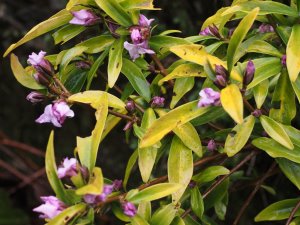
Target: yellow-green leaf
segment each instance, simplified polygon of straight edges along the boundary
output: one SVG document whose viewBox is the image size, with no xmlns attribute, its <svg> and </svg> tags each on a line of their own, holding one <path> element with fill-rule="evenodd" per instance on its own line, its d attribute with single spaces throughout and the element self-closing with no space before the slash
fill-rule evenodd
<svg viewBox="0 0 300 225">
<path fill-rule="evenodd" d="M 123 45 L 124 41 L 124 37 L 122 37 L 120 38 L 115 40 L 110 49 L 109 54 L 108 66 L 107 70 L 108 74 L 108 84 L 110 88 L 112 88 L 117 80 L 121 71 L 122 67 L 123 60 L 122 59 Z"/>
<path fill-rule="evenodd" d="M 290 36 L 287 46 L 286 53 L 287 57 L 286 62 L 289 75 L 291 81 L 294 82 L 295 82 L 297 78 L 300 71 L 300 58 L 299 54 L 300 48 L 300 25 L 298 24 L 297 24 L 293 26 L 291 35 Z"/>
<path fill-rule="evenodd" d="M 74 205 L 66 209 L 59 214 L 48 222 L 47 225 L 65 225 L 69 224 L 69 223 L 74 217 L 79 215 L 85 211 L 86 207 L 87 206 L 83 203 L 78 203 L 80 204 Z"/>
<path fill-rule="evenodd" d="M 19 61 L 17 56 L 13 54 L 12 53 L 10 59 L 11 67 L 12 71 L 15 77 L 20 84 L 28 88 L 33 89 L 43 89 L 44 87 L 37 83 L 33 77 L 32 75 L 28 74 L 28 73 L 23 67 Z"/>
<path fill-rule="evenodd" d="M 198 101 L 194 101 L 189 103 L 188 103 L 176 108 L 176 109 L 172 110 L 155 121 L 146 132 L 142 138 L 139 147 L 142 148 L 146 147 L 151 146 L 161 140 L 163 137 L 177 126 L 184 124 L 197 117 L 200 116 L 209 111 L 209 107 L 204 107 L 200 108 L 199 109 L 197 105 Z"/>
<path fill-rule="evenodd" d="M 170 109 L 173 109 L 175 106 L 186 93 L 190 91 L 194 87 L 195 81 L 194 77 L 187 77 L 185 78 L 180 78 L 176 79 L 173 90 L 173 94 L 172 99 L 170 105 Z"/>
<path fill-rule="evenodd" d="M 95 167 L 92 172 L 90 176 L 89 183 L 86 185 L 78 189 L 77 189 L 75 193 L 78 195 L 82 195 L 89 194 L 98 195 L 102 193 L 103 187 L 103 177 L 101 168 Z"/>
<path fill-rule="evenodd" d="M 238 50 L 239 46 L 243 40 L 250 29 L 252 25 L 256 18 L 259 11 L 259 8 L 255 8 L 246 16 L 245 16 L 234 31 L 230 40 L 227 52 L 227 64 L 229 73 L 232 70 L 234 62 L 233 60 L 237 50 Z"/>
<path fill-rule="evenodd" d="M 77 148 L 80 160 L 82 164 L 86 166 L 91 172 L 94 167 L 96 162 L 99 145 L 102 139 L 102 134 L 108 112 L 108 101 L 107 94 L 103 92 L 103 95 L 99 96 L 99 100 L 97 110 L 95 114 L 96 118 L 97 121 L 94 129 L 92 132 L 91 136 L 83 138 L 79 137 L 77 137 Z"/>
<path fill-rule="evenodd" d="M 178 78 L 193 77 L 205 77 L 203 70 L 203 67 L 200 66 L 196 64 L 192 64 L 191 63 L 187 64 L 184 64 L 180 65 L 177 67 L 170 73 L 166 76 L 159 80 L 158 85 L 162 85 L 166 81 Z"/>
<path fill-rule="evenodd" d="M 11 45 L 6 51 L 4 54 L 4 58 L 6 56 L 13 50 L 19 46 L 39 36 L 59 27 L 67 23 L 71 20 L 72 16 L 72 14 L 66 10 L 64 9 L 54 15 L 48 19 L 42 22 L 34 27 L 21 39 L 16 43 Z"/>
<path fill-rule="evenodd" d="M 215 65 L 221 65 L 226 68 L 227 68 L 227 66 L 225 62 L 215 56 L 208 54 L 205 49 L 203 45 L 191 44 L 187 45 L 182 45 L 172 46 L 169 50 L 181 58 L 187 61 L 193 62 L 202 66 L 208 65 L 212 67 L 213 68 L 215 68 Z M 231 73 L 231 77 L 236 80 L 238 81 L 242 81 L 242 77 L 241 76 L 236 70 L 232 70 Z"/>
<path fill-rule="evenodd" d="M 237 125 L 233 128 L 232 133 L 229 133 L 226 139 L 224 150 L 225 153 L 230 157 L 231 157 L 238 153 L 244 146 L 247 142 L 252 132 L 255 122 L 255 117 L 251 115 L 244 119 L 244 120 L 242 124 Z"/>
<path fill-rule="evenodd" d="M 221 103 L 224 109 L 232 118 L 236 123 L 241 124 L 243 121 L 243 101 L 242 96 L 240 90 L 236 84 L 232 84 L 228 86 L 221 90 L 221 95 L 220 100 L 221 98 Z"/>
<path fill-rule="evenodd" d="M 184 145 L 178 137 L 174 136 L 170 149 L 168 161 L 168 179 L 170 183 L 175 183 L 182 184 L 182 188 L 181 188 L 172 194 L 172 202 L 177 203 L 180 199 L 189 183 L 193 174 L 193 158 L 192 151 Z"/>
<path fill-rule="evenodd" d="M 171 204 L 165 205 L 163 206 L 156 211 L 153 215 L 150 221 L 150 224 L 153 225 L 170 225 L 174 218 L 176 214 L 177 210 L 174 204 L 170 203 Z"/>
<path fill-rule="evenodd" d="M 257 108 L 260 109 L 264 102 L 268 94 L 269 84 L 269 80 L 264 80 L 253 88 L 253 93 L 255 100 Z"/>
<path fill-rule="evenodd" d="M 157 184 L 144 189 L 141 191 L 133 195 L 126 198 L 126 200 L 127 200 L 133 203 L 138 204 L 139 202 L 146 201 L 151 201 L 159 199 L 167 196 L 175 192 L 181 188 L 182 188 L 182 185 L 181 184 L 173 183 L 160 183 L 162 184 Z"/>
<path fill-rule="evenodd" d="M 60 70 L 60 71 L 64 71 L 69 63 L 71 62 L 71 60 L 77 56 L 81 55 L 86 49 L 87 51 L 87 47 L 81 46 L 76 46 L 72 48 L 67 51 L 66 52 L 63 57 L 61 61 Z"/>
<path fill-rule="evenodd" d="M 130 10 L 160 10 L 160 8 L 154 8 L 153 1 L 154 0 L 125 0 L 120 3 L 123 8 Z"/>
<path fill-rule="evenodd" d="M 73 101 L 87 104 L 91 104 L 92 107 L 96 109 L 99 107 L 101 96 L 106 95 L 107 95 L 108 101 L 108 106 L 113 108 L 120 109 L 125 109 L 125 103 L 121 100 L 115 96 L 106 92 L 102 91 L 85 91 L 73 95 L 68 98 L 69 101 Z"/>
<path fill-rule="evenodd" d="M 149 225 L 149 223 L 143 218 L 137 214 L 137 215 L 131 218 L 131 224 L 134 225 Z"/>
<path fill-rule="evenodd" d="M 274 120 L 266 116 L 262 115 L 260 118 L 261 123 L 264 129 L 270 137 L 287 148 L 292 150 L 295 147 L 287 134 L 284 129 L 282 125 Z"/>
</svg>

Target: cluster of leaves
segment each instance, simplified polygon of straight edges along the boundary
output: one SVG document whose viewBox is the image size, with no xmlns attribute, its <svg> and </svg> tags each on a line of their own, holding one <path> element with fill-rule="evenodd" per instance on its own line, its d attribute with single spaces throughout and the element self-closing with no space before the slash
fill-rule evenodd
<svg viewBox="0 0 300 225">
<path fill-rule="evenodd" d="M 228 203 L 230 185 L 234 182 L 228 178 L 262 150 L 275 160 L 271 167 L 256 183 L 253 196 L 261 186 L 270 191 L 271 187 L 262 185 L 265 179 L 274 174 L 273 170 L 278 164 L 281 171 L 296 187 L 300 188 L 299 176 L 300 166 L 300 131 L 290 124 L 297 114 L 296 101 L 300 101 L 300 59 L 298 54 L 300 45 L 299 1 L 291 1 L 290 6 L 274 1 L 260 1 L 234 0 L 231 6 L 222 8 L 204 22 L 202 29 L 209 28 L 215 31 L 204 35 L 199 35 L 183 38 L 174 37 L 170 34 L 179 31 L 169 30 L 155 35 L 155 28 L 150 31 L 149 46 L 156 54 L 139 58 L 132 62 L 127 51 L 123 51 L 124 45 L 130 34 L 130 29 L 138 24 L 140 10 L 155 10 L 152 0 L 70 0 L 64 9 L 33 28 L 19 41 L 6 50 L 5 56 L 19 46 L 45 33 L 56 30 L 53 36 L 55 44 L 64 44 L 91 27 L 69 24 L 72 17 L 71 12 L 83 9 L 92 9 L 101 19 L 103 30 L 97 31 L 99 35 L 85 40 L 71 48 L 46 57 L 54 67 L 59 84 L 70 93 L 53 91 L 57 80 L 48 86 L 35 82 L 33 67 L 24 68 L 15 55 L 11 53 L 11 66 L 17 80 L 25 87 L 36 90 L 52 98 L 62 99 L 70 104 L 84 103 L 96 110 L 96 125 L 90 137 L 77 137 L 77 145 L 74 154 L 82 167 L 86 167 L 90 173 L 88 181 L 80 174 L 72 179 L 73 185 L 64 185 L 58 177 L 53 142 L 53 132 L 51 133 L 46 153 L 46 171 L 50 184 L 58 198 L 70 207 L 48 222 L 48 224 L 93 224 L 94 213 L 104 213 L 109 206 L 118 219 L 134 225 L 217 224 L 217 220 L 224 220 Z M 133 165 L 137 162 L 143 183 L 140 187 L 121 193 L 115 193 L 100 204 L 93 206 L 85 203 L 81 197 L 87 194 L 101 194 L 104 183 L 111 182 L 104 179 L 100 168 L 96 166 L 97 152 L 101 142 L 122 119 L 127 120 L 126 133 L 135 136 L 136 149 L 130 158 L 125 172 L 123 186 L 125 191 Z M 285 200 L 272 204 L 255 217 L 255 221 L 294 219 L 291 224 L 297 224 L 300 218 L 297 210 L 299 198 Z M 220 106 L 198 107 L 198 92 L 206 87 L 220 92 Z M 105 75 L 100 69 L 102 64 L 107 64 L 107 90 L 90 90 L 91 84 L 98 74 Z M 128 201 L 138 205 L 138 213 L 133 217 L 124 216 L 116 201 Z M 227 83 L 220 89 L 214 84 L 216 80 L 216 66 L 222 66 L 228 75 Z M 221 160 L 233 157 L 239 160 L 241 155 L 246 155 L 242 162 L 235 161 L 231 170 L 222 165 L 214 165 Z M 249 60 L 253 61 L 255 68 L 254 78 L 245 84 L 246 67 Z M 154 177 L 159 162 L 167 166 L 167 175 L 159 178 Z M 165 106 L 158 109 L 153 102 L 154 96 L 163 96 L 166 100 Z M 167 68 L 160 61 L 176 55 L 180 58 Z M 266 23 L 274 29 L 269 32 L 259 32 L 257 28 L 261 23 Z M 119 75 L 123 74 L 128 82 L 123 91 L 115 84 L 121 81 Z M 202 144 L 207 145 L 211 139 L 215 140 L 214 152 L 208 151 Z M 209 166 L 199 172 L 194 169 L 207 162 L 214 162 L 213 166 Z M 114 88 L 120 93 L 119 97 L 108 93 Z M 135 110 L 129 110 L 126 106 L 128 102 L 133 102 Z M 160 208 L 151 202 L 163 198 Z M 119 27 L 113 33 L 109 26 L 110 22 Z M 212 207 L 218 219 L 210 217 Z M 244 208 L 233 224 L 238 224 Z M 85 63 L 86 67 L 79 67 L 78 62 Z M 218 126 L 220 122 L 229 127 L 225 128 Z M 241 174 L 238 178 L 242 181 L 246 175 Z M 286 63 L 282 61 L 286 56 Z"/>
</svg>

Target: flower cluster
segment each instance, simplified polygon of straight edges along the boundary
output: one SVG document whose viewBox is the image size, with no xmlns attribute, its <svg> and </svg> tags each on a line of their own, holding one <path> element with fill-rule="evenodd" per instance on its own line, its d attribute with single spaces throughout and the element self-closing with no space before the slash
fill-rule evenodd
<svg viewBox="0 0 300 225">
<path fill-rule="evenodd" d="M 33 211 L 41 214 L 40 217 L 40 218 L 47 219 L 51 219 L 58 215 L 59 214 L 65 209 L 68 207 L 64 204 L 64 203 L 54 196 L 44 196 L 40 198 L 44 201 L 44 204 L 41 205 L 33 209 Z"/>
<path fill-rule="evenodd" d="M 221 38 L 221 36 L 219 32 L 219 30 L 217 26 L 213 24 L 214 25 L 211 25 L 207 27 L 201 31 L 200 31 L 199 35 L 206 36 L 213 36 L 219 38 Z"/>
<path fill-rule="evenodd" d="M 198 107 L 215 106 L 219 106 L 220 104 L 220 93 L 215 91 L 211 88 L 204 88 L 204 89 L 200 91 L 199 96 L 200 94 L 200 99 L 198 103 Z"/>
<path fill-rule="evenodd" d="M 142 55 L 147 53 L 148 54 L 155 54 L 154 50 L 149 49 L 148 40 L 150 33 L 151 24 L 154 19 L 148 19 L 143 15 L 141 13 L 139 20 L 139 24 L 140 25 L 131 27 L 130 31 L 132 44 L 126 41 L 124 43 L 124 47 L 129 53 L 133 61 L 138 58 Z"/>
</svg>

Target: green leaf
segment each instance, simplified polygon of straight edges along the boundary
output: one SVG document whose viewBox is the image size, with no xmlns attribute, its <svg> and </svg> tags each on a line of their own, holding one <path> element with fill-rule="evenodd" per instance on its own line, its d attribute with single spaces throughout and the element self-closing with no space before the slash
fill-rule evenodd
<svg viewBox="0 0 300 225">
<path fill-rule="evenodd" d="M 122 55 L 124 47 L 123 46 L 124 41 L 124 37 L 122 37 L 120 38 L 115 40 L 110 49 L 109 53 L 109 57 L 107 70 L 108 76 L 108 84 L 111 89 L 115 84 L 119 76 L 123 64 Z"/>
<path fill-rule="evenodd" d="M 180 106 L 164 115 L 155 121 L 146 132 L 142 138 L 139 146 L 142 148 L 142 147 L 146 147 L 151 146 L 161 140 L 165 135 L 178 126 L 182 125 L 199 116 L 200 116 L 209 111 L 209 107 L 204 107 L 198 108 L 197 104 L 198 102 L 199 101 L 194 101 Z"/>
<path fill-rule="evenodd" d="M 295 82 L 292 82 L 292 86 L 294 90 L 295 95 L 297 96 L 298 102 L 300 102 L 300 78 L 298 77 Z"/>
<path fill-rule="evenodd" d="M 110 107 L 118 109 L 125 109 L 125 103 L 117 97 L 113 95 L 103 91 L 99 91 L 89 90 L 91 91 L 86 91 L 71 95 L 68 99 L 68 100 L 72 102 L 73 101 L 82 103 L 86 104 L 90 104 L 94 109 L 98 109 L 101 104 L 101 100 L 103 95 L 107 95 L 108 105 Z"/>
<path fill-rule="evenodd" d="M 241 43 L 250 29 L 258 14 L 259 10 L 259 8 L 255 8 L 246 16 L 245 16 L 234 31 L 232 35 L 228 46 L 227 55 L 227 64 L 228 70 L 230 73 L 232 69 L 234 64 L 233 60 L 237 50 L 239 47 Z"/>
<path fill-rule="evenodd" d="M 227 195 L 228 195 L 229 182 L 229 178 L 227 178 L 204 199 L 205 210 L 209 210 L 211 207 L 215 206 L 216 203 L 220 201 Z"/>
<path fill-rule="evenodd" d="M 22 85 L 28 88 L 33 89 L 44 89 L 44 87 L 37 83 L 33 77 L 32 75 L 28 74 L 28 73 L 23 67 L 19 61 L 18 57 L 16 55 L 12 54 L 11 54 L 10 58 L 11 68 L 14 75 L 18 82 Z"/>
<path fill-rule="evenodd" d="M 211 166 L 209 167 L 197 174 L 192 177 L 192 180 L 196 181 L 197 183 L 202 184 L 207 183 L 212 181 L 219 176 L 224 175 L 226 175 L 230 173 L 230 170 L 222 166 Z"/>
<path fill-rule="evenodd" d="M 152 147 L 140 148 L 138 150 L 139 157 L 138 159 L 138 163 L 143 182 L 147 183 L 149 179 L 154 165 L 157 153 L 157 149 L 156 146 L 150 146 Z M 142 121 L 142 125 L 140 126 L 144 129 L 146 129 L 156 120 L 156 116 L 154 111 L 151 107 L 145 111 Z"/>
<path fill-rule="evenodd" d="M 252 42 L 252 44 L 248 47 L 247 52 L 251 52 L 264 54 L 274 56 L 280 58 L 281 58 L 283 54 L 276 48 L 267 42 L 262 40 L 256 40 Z"/>
<path fill-rule="evenodd" d="M 260 118 L 261 123 L 264 129 L 270 137 L 287 148 L 292 150 L 294 147 L 294 146 L 289 137 L 283 128 L 283 126 L 279 123 L 272 119 L 266 116 L 262 115 Z"/>
<path fill-rule="evenodd" d="M 111 35 L 103 35 L 95 37 L 94 37 L 80 43 L 75 46 L 80 46 L 88 48 L 83 52 L 90 54 L 98 53 L 104 51 L 105 49 L 113 44 L 115 40 Z"/>
<path fill-rule="evenodd" d="M 191 203 L 190 201 L 191 207 L 196 216 L 200 219 L 202 218 L 204 211 L 204 204 L 202 196 L 198 188 L 196 187 L 192 189 L 191 190 Z"/>
<path fill-rule="evenodd" d="M 173 131 L 180 139 L 186 147 L 187 147 L 196 153 L 198 157 L 202 157 L 203 153 L 202 150 L 202 146 L 200 138 L 197 131 L 194 126 L 190 123 L 186 123 L 184 124 L 183 124 L 174 128 Z"/>
<path fill-rule="evenodd" d="M 71 198 L 69 194 L 65 189 L 64 186 L 61 181 L 58 177 L 54 151 L 54 133 L 55 132 L 51 131 L 48 142 L 46 151 L 45 160 L 45 167 L 48 180 L 51 186 L 57 197 L 67 204 L 71 204 L 72 203 Z"/>
<path fill-rule="evenodd" d="M 239 124 L 235 126 L 231 132 L 227 137 L 225 142 L 224 151 L 228 156 L 229 157 L 231 157 L 238 153 L 245 145 L 247 142 L 252 132 L 255 122 L 255 117 L 251 115 L 244 119 L 243 124 Z"/>
<path fill-rule="evenodd" d="M 169 51 L 172 46 L 183 45 L 187 45 L 192 43 L 182 38 L 166 36 L 159 35 L 157 36 L 152 36 L 149 41 L 150 48 L 154 50 L 156 52 L 164 53 L 168 51 Z"/>
<path fill-rule="evenodd" d="M 98 69 L 101 65 L 107 56 L 108 54 L 108 49 L 106 49 L 97 59 L 93 64 L 88 73 L 87 77 L 87 81 L 86 90 L 89 90 L 90 88 L 91 83 L 96 74 Z"/>
<path fill-rule="evenodd" d="M 125 58 L 123 58 L 123 61 L 122 72 L 127 78 L 137 93 L 141 96 L 148 102 L 149 102 L 151 98 L 150 87 L 140 68 L 131 61 Z"/>
<path fill-rule="evenodd" d="M 63 57 L 61 61 L 60 67 L 60 71 L 64 71 L 69 63 L 71 62 L 71 60 L 77 56 L 81 55 L 87 48 L 88 47 L 81 46 L 77 46 L 72 48 L 67 51 L 66 52 Z"/>
<path fill-rule="evenodd" d="M 121 25 L 127 27 L 133 25 L 133 22 L 131 17 L 130 14 L 125 11 L 116 0 L 95 0 L 98 6 L 114 20 Z"/>
<path fill-rule="evenodd" d="M 60 29 L 53 34 L 52 35 L 52 36 L 54 40 L 54 44 L 56 45 L 62 42 L 64 42 L 61 44 L 63 44 L 70 40 L 79 34 L 86 30 L 86 28 L 85 26 L 81 26 L 70 24 L 69 24 Z"/>
<path fill-rule="evenodd" d="M 193 77 L 188 77 L 186 78 L 182 78 L 176 79 L 175 84 L 173 90 L 173 96 L 170 104 L 170 108 L 173 109 L 178 102 L 179 102 L 182 97 L 194 87 L 194 84 L 195 82 Z"/>
<path fill-rule="evenodd" d="M 210 107 L 208 112 L 203 115 L 199 116 L 199 117 L 192 120 L 191 123 L 191 124 L 195 126 L 199 126 L 205 124 L 206 124 L 220 117 L 223 117 L 226 113 L 222 107 L 212 107 L 214 106 Z"/>
<path fill-rule="evenodd" d="M 290 215 L 293 209 L 299 201 L 299 199 L 284 199 L 286 200 L 279 201 L 270 205 L 259 213 L 255 218 L 255 222 L 266 221 L 273 221 L 287 219 Z M 295 216 L 299 216 L 300 214 L 300 209 L 296 212 Z"/>
<path fill-rule="evenodd" d="M 167 196 L 177 191 L 181 188 L 182 188 L 182 185 L 175 183 L 159 183 L 161 184 L 157 184 L 144 189 L 129 198 L 126 197 L 127 200 L 133 203 L 137 204 L 142 201 L 151 201 L 159 199 Z"/>
<path fill-rule="evenodd" d="M 300 190 L 300 166 L 299 164 L 288 160 L 283 158 L 279 158 L 275 160 L 278 162 L 276 163 L 278 163 L 281 170 L 290 181 Z"/>
<path fill-rule="evenodd" d="M 299 53 L 300 49 L 300 25 L 298 24 L 297 24 L 293 26 L 292 32 L 287 45 L 286 54 L 287 56 L 286 63 L 290 79 L 293 82 L 295 82 L 297 78 L 300 71 L 300 57 L 298 53 Z"/>
<path fill-rule="evenodd" d="M 153 1 L 154 0 L 126 0 L 121 2 L 122 7 L 129 10 L 159 10 L 159 8 L 154 8 Z"/>
<path fill-rule="evenodd" d="M 225 203 L 221 200 L 222 201 L 216 202 L 216 205 L 215 203 L 214 208 L 218 218 L 223 221 L 225 220 L 226 210 L 227 212 L 227 207 Z"/>
<path fill-rule="evenodd" d="M 101 138 L 104 127 L 108 112 L 108 98 L 106 93 L 104 92 L 103 94 L 99 96 L 99 99 L 97 103 L 97 110 L 95 114 L 96 118 L 96 124 L 94 129 L 92 132 L 91 136 L 85 137 L 86 138 L 77 137 L 77 148 L 79 156 L 81 163 L 89 169 L 89 171 L 92 171 L 94 167 L 96 162 L 99 145 L 101 141 Z"/>
<path fill-rule="evenodd" d="M 174 79 L 178 78 L 195 77 L 204 77 L 203 68 L 200 66 L 196 64 L 189 63 L 187 64 L 182 64 L 178 66 L 170 73 L 166 76 L 159 80 L 158 85 L 162 85 L 165 82 Z"/>
<path fill-rule="evenodd" d="M 103 177 L 101 168 L 95 167 L 92 172 L 90 176 L 89 183 L 86 185 L 76 190 L 76 194 L 78 195 L 82 195 L 89 194 L 98 195 L 102 193 L 103 187 Z"/>
<path fill-rule="evenodd" d="M 260 109 L 264 102 L 268 94 L 269 86 L 269 81 L 267 80 L 265 80 L 260 83 L 261 84 L 256 85 L 253 89 L 253 93 L 255 100 L 257 108 Z"/>
<path fill-rule="evenodd" d="M 86 80 L 87 75 L 87 71 L 85 70 L 83 70 L 75 68 L 68 73 L 68 77 L 66 81 L 65 80 L 64 85 L 69 92 L 72 93 L 78 93 L 82 88 Z"/>
<path fill-rule="evenodd" d="M 249 12 L 253 10 L 254 8 L 259 7 L 259 15 L 278 14 L 282 15 L 286 15 L 294 17 L 298 16 L 297 10 L 294 9 L 284 4 L 278 2 L 270 1 L 244 1 L 246 2 L 239 3 L 234 6 L 229 8 L 223 12 L 221 16 L 225 16 L 225 15 L 234 13 L 242 11 L 243 12 Z"/>
<path fill-rule="evenodd" d="M 296 145 L 300 146 L 300 131 L 297 129 L 291 126 L 283 125 L 283 127 L 285 131 L 288 135 L 293 143 Z"/>
<path fill-rule="evenodd" d="M 176 218 L 172 221 L 171 225 L 185 225 L 185 223 L 183 219 L 180 217 L 179 216 L 175 217 Z"/>
<path fill-rule="evenodd" d="M 176 210 L 173 204 L 171 202 L 171 204 L 163 206 L 163 207 L 157 210 L 150 221 L 150 224 L 153 225 L 167 225 L 171 224 L 171 223 L 175 216 L 176 212 Z"/>
<path fill-rule="evenodd" d="M 129 159 L 125 170 L 125 173 L 123 181 L 123 187 L 126 191 L 126 188 L 130 174 L 138 158 L 138 150 L 135 150 Z"/>
<path fill-rule="evenodd" d="M 270 110 L 269 116 L 273 119 L 281 123 L 286 124 L 290 124 L 292 119 L 296 116 L 296 112 L 295 95 L 293 91 L 290 90 L 292 90 L 292 86 L 290 81 L 286 70 L 283 70 L 281 75 L 277 82 L 275 90 L 273 94 L 272 101 L 273 106 Z"/>
<path fill-rule="evenodd" d="M 54 15 L 48 19 L 42 22 L 34 27 L 21 39 L 16 43 L 12 44 L 6 51 L 4 54 L 4 58 L 6 56 L 12 51 L 19 46 L 33 39 L 46 33 L 63 25 L 69 22 L 72 18 L 72 14 L 66 10 L 64 9 Z"/>
<path fill-rule="evenodd" d="M 296 145 L 292 151 L 289 149 L 281 145 L 277 142 L 270 138 L 258 138 L 254 140 L 253 139 L 252 144 L 255 146 L 263 150 L 272 157 L 275 158 L 285 158 L 297 163 L 300 163 L 300 147 Z"/>
<path fill-rule="evenodd" d="M 172 52 L 184 60 L 198 64 L 202 66 L 209 66 L 213 68 L 217 65 L 221 65 L 225 68 L 227 68 L 227 66 L 225 62 L 218 58 L 214 56 L 207 53 L 203 45 L 190 44 L 188 45 L 180 45 L 171 47 L 170 50 Z M 232 70 L 230 76 L 234 79 L 238 81 L 242 81 L 242 79 L 241 75 L 236 72 L 238 71 Z"/>
<path fill-rule="evenodd" d="M 241 124 L 243 123 L 243 101 L 241 93 L 239 87 L 235 84 L 231 84 L 221 90 L 221 94 L 220 97 L 221 103 L 224 109 L 232 118 L 236 123 Z"/>
<path fill-rule="evenodd" d="M 116 218 L 122 221 L 126 222 L 130 222 L 131 219 L 127 215 L 126 216 L 118 203 L 113 203 L 112 205 L 111 203 L 111 208 L 113 213 Z"/>
<path fill-rule="evenodd" d="M 143 218 L 137 214 L 137 215 L 131 218 L 131 221 L 132 225 L 149 225 L 149 223 Z"/>
<path fill-rule="evenodd" d="M 68 208 L 63 211 L 55 217 L 48 222 L 47 225 L 64 225 L 69 224 L 69 223 L 75 216 L 79 215 L 85 211 L 86 207 L 87 206 L 83 203 L 82 203 L 75 205 Z"/>
<path fill-rule="evenodd" d="M 145 220 L 149 221 L 151 217 L 151 202 L 141 202 L 138 207 L 138 212 L 137 210 L 138 215 L 143 216 L 141 217 L 145 218 Z"/>
<path fill-rule="evenodd" d="M 265 58 L 253 60 L 255 67 L 255 72 L 253 81 L 247 86 L 247 90 L 254 87 L 265 80 L 280 73 L 282 69 L 282 66 L 279 58 L 270 57 L 266 57 L 268 58 Z"/>
<path fill-rule="evenodd" d="M 173 203 L 177 203 L 180 199 L 188 185 L 190 181 L 193 174 L 193 158 L 192 151 L 184 145 L 178 137 L 174 136 L 170 149 L 168 160 L 168 179 L 170 183 L 177 183 L 182 185 L 182 188 L 181 188 L 172 194 L 172 199 Z"/>
</svg>

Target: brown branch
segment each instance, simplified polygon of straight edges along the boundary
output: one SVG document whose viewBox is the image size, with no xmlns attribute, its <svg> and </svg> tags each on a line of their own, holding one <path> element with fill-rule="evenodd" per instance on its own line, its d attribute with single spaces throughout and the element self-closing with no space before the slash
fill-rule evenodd
<svg viewBox="0 0 300 225">
<path fill-rule="evenodd" d="M 285 225 L 289 225 L 291 223 L 293 218 L 300 207 L 300 201 L 299 201 L 292 211 Z"/>
<path fill-rule="evenodd" d="M 16 148 L 23 151 L 28 152 L 35 155 L 43 157 L 45 157 L 44 152 L 39 149 L 36 148 L 26 144 L 12 140 L 7 138 L 2 138 L 4 139 L 0 139 L 0 144 L 7 146 Z"/>
<path fill-rule="evenodd" d="M 244 105 L 245 105 L 247 109 L 251 112 L 255 111 L 255 108 L 249 103 L 247 99 L 243 98 Z"/>
<path fill-rule="evenodd" d="M 23 181 L 28 181 L 28 178 L 23 174 L 17 170 L 8 163 L 7 163 L 4 161 L 0 159 L 0 167 L 4 168 L 5 169 L 13 175 L 17 177 Z"/>
<path fill-rule="evenodd" d="M 160 72 L 163 76 L 167 76 L 168 74 L 167 70 L 165 68 L 159 59 L 156 54 L 152 54 L 150 55 L 155 64 L 157 65 L 160 71 Z M 168 82 L 171 87 L 175 86 L 174 85 L 174 81 L 173 80 L 169 80 Z"/>
<path fill-rule="evenodd" d="M 203 199 L 205 198 L 217 187 L 225 180 L 231 175 L 244 165 L 247 162 L 259 152 L 256 151 L 252 151 L 248 156 L 244 158 L 241 162 L 232 169 L 229 174 L 226 175 L 221 177 L 221 178 L 212 184 L 206 191 L 203 195 Z M 193 209 L 189 208 L 180 216 L 183 218 L 187 216 L 192 210 Z"/>
<path fill-rule="evenodd" d="M 53 79 L 57 86 L 58 85 L 60 87 L 63 92 L 62 94 L 65 94 L 66 96 L 70 96 L 70 93 L 63 84 L 58 78 L 56 75 L 53 75 Z"/>
<path fill-rule="evenodd" d="M 274 161 L 268 170 L 262 178 L 257 181 L 255 187 L 244 203 L 237 216 L 233 223 L 233 225 L 237 225 L 239 222 L 244 212 L 254 197 L 256 193 L 260 188 L 263 183 L 269 176 L 269 174 L 273 172 L 273 170 L 276 166 L 277 165 Z"/>
<path fill-rule="evenodd" d="M 109 114 L 113 115 L 117 117 L 121 117 L 120 118 L 134 122 L 138 121 L 137 120 L 137 118 L 129 116 L 125 114 L 120 113 L 112 110 L 113 109 L 108 109 Z"/>
</svg>

